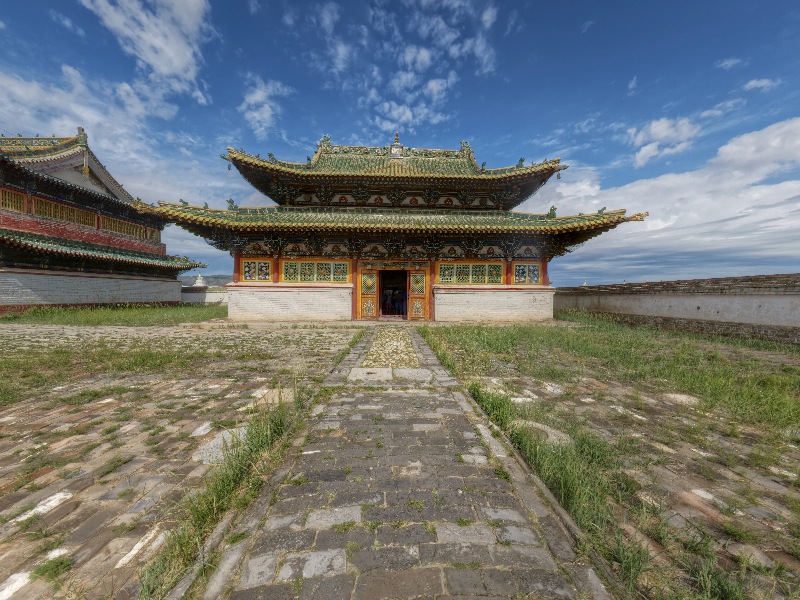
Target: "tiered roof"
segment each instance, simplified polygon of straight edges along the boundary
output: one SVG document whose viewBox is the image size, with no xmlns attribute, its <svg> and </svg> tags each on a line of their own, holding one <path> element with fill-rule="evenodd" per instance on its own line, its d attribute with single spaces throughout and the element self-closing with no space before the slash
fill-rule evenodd
<svg viewBox="0 0 800 600">
<path fill-rule="evenodd" d="M 295 197 L 285 198 L 275 192 L 280 185 L 292 186 L 299 193 L 312 194 L 321 187 L 340 192 L 359 187 L 385 194 L 392 190 L 419 192 L 431 186 L 446 194 L 469 189 L 474 193 L 491 195 L 514 189 L 513 198 L 501 206 L 474 206 L 481 209 L 494 208 L 510 209 L 519 204 L 532 194 L 554 174 L 567 168 L 556 159 L 526 166 L 523 159 L 515 166 L 491 169 L 478 165 L 469 144 L 462 141 L 460 150 L 419 149 L 402 146 L 396 136 L 394 144 L 383 147 L 332 145 L 329 136 L 324 136 L 318 145 L 315 154 L 304 163 L 277 160 L 270 152 L 267 159 L 231 148 L 223 158 L 230 161 L 254 187 L 280 204 L 292 204 Z"/>
</svg>

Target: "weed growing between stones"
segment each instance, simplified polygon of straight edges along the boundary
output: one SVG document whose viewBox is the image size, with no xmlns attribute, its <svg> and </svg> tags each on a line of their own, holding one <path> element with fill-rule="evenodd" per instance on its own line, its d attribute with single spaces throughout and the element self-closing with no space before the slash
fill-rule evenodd
<svg viewBox="0 0 800 600">
<path fill-rule="evenodd" d="M 139 599 L 153 599 L 164 598 L 202 551 L 203 544 L 205 539 L 241 491 L 249 487 L 260 488 L 262 475 L 256 467 L 261 462 L 262 454 L 277 446 L 279 442 L 297 426 L 300 416 L 306 407 L 309 393 L 296 389 L 294 407 L 283 403 L 268 409 L 263 408 L 250 417 L 244 436 L 234 438 L 224 450 L 224 461 L 206 477 L 203 489 L 188 494 L 181 502 L 178 509 L 181 525 L 171 532 L 164 548 L 157 557 L 140 575 Z"/>
</svg>

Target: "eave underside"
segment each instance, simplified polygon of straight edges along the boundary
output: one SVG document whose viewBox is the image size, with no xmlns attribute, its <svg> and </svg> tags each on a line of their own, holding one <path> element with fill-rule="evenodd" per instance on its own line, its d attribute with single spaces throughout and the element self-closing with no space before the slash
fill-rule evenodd
<svg viewBox="0 0 800 600">
<path fill-rule="evenodd" d="M 4 229 L 0 229 L 0 263 L 37 267 L 56 266 L 70 270 L 80 270 L 165 276 L 174 276 L 183 271 L 207 265 L 182 258 L 157 255 L 88 243 Z"/>
</svg>

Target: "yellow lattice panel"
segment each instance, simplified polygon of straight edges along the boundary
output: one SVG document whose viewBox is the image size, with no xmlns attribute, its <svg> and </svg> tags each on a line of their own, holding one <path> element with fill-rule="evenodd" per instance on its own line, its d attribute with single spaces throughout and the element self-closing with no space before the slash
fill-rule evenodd
<svg viewBox="0 0 800 600">
<path fill-rule="evenodd" d="M 71 222 L 91 227 L 95 227 L 95 214 L 91 212 L 40 198 L 34 198 L 34 212 L 38 215 L 63 221 Z"/>
<path fill-rule="evenodd" d="M 7 210 L 19 212 L 25 212 L 25 199 L 22 193 L 6 189 L 0 188 L 0 208 Z"/>
<path fill-rule="evenodd" d="M 115 233 L 143 239 L 146 239 L 145 230 L 146 228 L 142 225 L 114 218 L 102 216 L 101 219 L 101 229 Z"/>
</svg>

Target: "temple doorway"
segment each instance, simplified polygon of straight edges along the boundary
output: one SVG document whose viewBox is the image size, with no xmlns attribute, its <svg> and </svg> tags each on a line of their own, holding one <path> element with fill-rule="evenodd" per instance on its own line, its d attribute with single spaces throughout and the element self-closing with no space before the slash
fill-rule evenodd
<svg viewBox="0 0 800 600">
<path fill-rule="evenodd" d="M 407 318 L 408 300 L 407 292 L 408 280 L 408 271 L 404 270 L 383 270 L 379 272 L 379 288 L 380 316 L 382 317 Z"/>
</svg>

